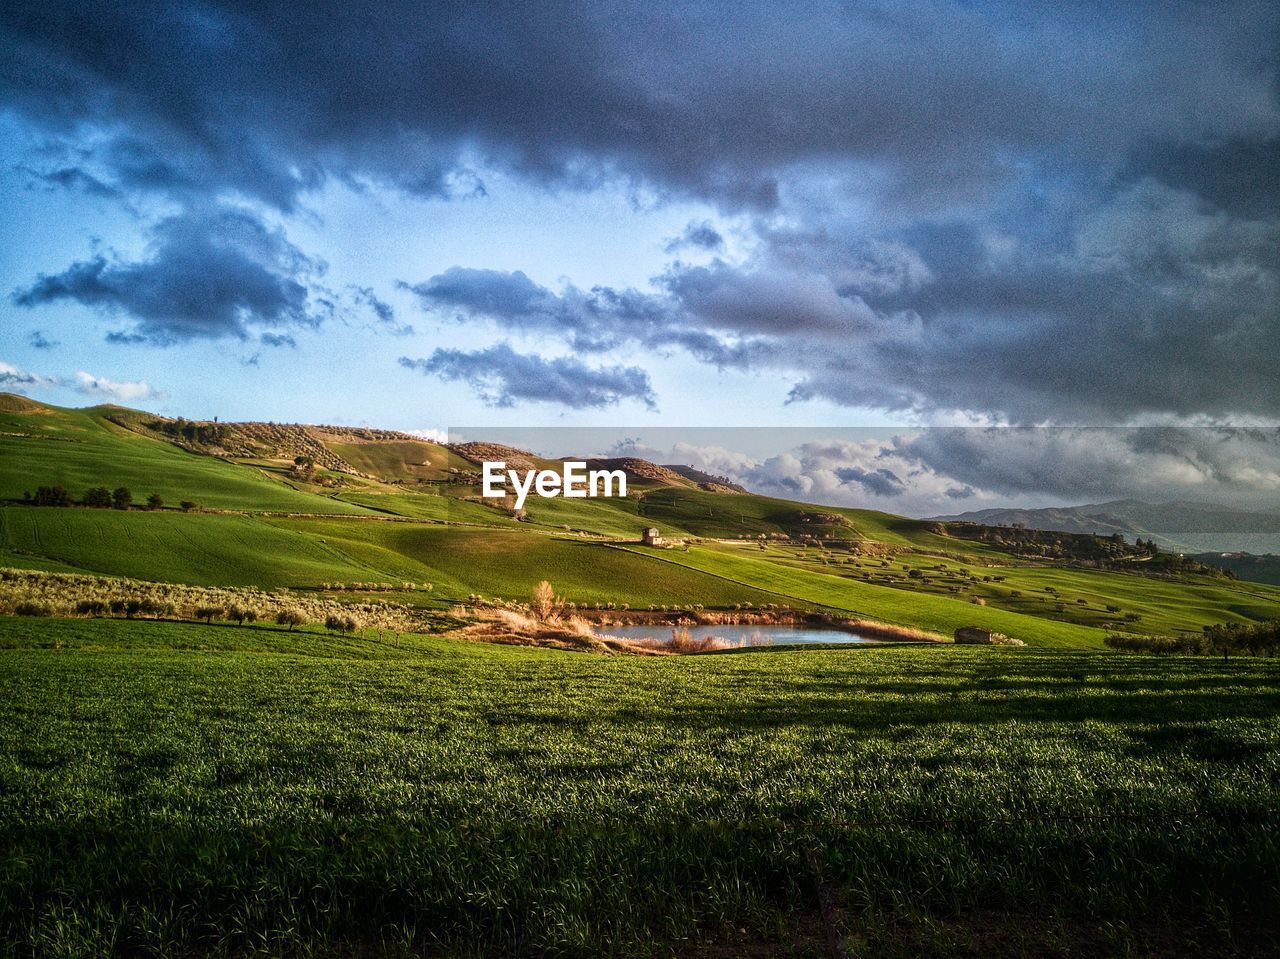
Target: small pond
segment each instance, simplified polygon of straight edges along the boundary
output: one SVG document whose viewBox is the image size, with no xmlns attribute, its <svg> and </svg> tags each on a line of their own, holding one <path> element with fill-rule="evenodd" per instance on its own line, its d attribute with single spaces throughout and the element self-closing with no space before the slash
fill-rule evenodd
<svg viewBox="0 0 1280 959">
<path fill-rule="evenodd" d="M 844 644 L 871 644 L 879 641 L 837 629 L 796 625 L 746 625 L 699 625 L 685 627 L 694 639 L 713 637 L 723 640 L 729 647 L 837 643 Z M 611 626 L 598 630 L 606 635 L 635 640 L 668 640 L 672 634 L 672 625 L 643 624 Z"/>
</svg>

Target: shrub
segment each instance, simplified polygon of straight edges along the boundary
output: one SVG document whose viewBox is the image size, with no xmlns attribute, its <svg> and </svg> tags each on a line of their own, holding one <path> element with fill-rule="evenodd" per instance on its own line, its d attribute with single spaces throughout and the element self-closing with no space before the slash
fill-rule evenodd
<svg viewBox="0 0 1280 959">
<path fill-rule="evenodd" d="M 193 501 L 188 500 L 184 500 L 179 503 L 181 509 L 185 512 L 188 512 L 198 508 L 198 504 Z"/>
<path fill-rule="evenodd" d="M 147 499 L 146 503 L 148 509 L 152 510 L 162 508 L 165 503 L 158 493 L 152 493 Z"/>
<path fill-rule="evenodd" d="M 70 506 L 72 501 L 69 492 L 61 484 L 51 486 L 39 486 L 33 501 L 35 506 L 42 506 L 61 507 Z"/>
<path fill-rule="evenodd" d="M 114 490 L 112 494 L 112 504 L 114 508 L 123 510 L 127 509 L 132 505 L 133 499 L 133 495 L 129 488 L 122 486 Z"/>
<path fill-rule="evenodd" d="M 83 504 L 88 507 L 95 508 L 110 508 L 112 504 L 111 490 L 103 486 L 99 486 L 87 490 L 82 500 Z"/>
<path fill-rule="evenodd" d="M 17 604 L 14 609 L 15 615 L 33 617 L 44 617 L 51 616 L 53 611 L 51 607 L 45 603 L 26 601 Z"/>
<path fill-rule="evenodd" d="M 287 626 L 290 632 L 296 627 L 302 625 L 307 622 L 300 612 L 295 609 L 284 609 L 277 613 L 275 620 L 278 624 Z"/>
<path fill-rule="evenodd" d="M 102 616 L 108 611 L 108 604 L 101 600 L 81 600 L 75 605 L 76 612 L 82 615 L 95 616 Z"/>
<path fill-rule="evenodd" d="M 553 618 L 563 605 L 563 600 L 555 596 L 552 586 L 547 580 L 541 580 L 534 589 L 531 598 L 530 609 L 534 616 L 541 620 L 548 620 Z"/>
</svg>

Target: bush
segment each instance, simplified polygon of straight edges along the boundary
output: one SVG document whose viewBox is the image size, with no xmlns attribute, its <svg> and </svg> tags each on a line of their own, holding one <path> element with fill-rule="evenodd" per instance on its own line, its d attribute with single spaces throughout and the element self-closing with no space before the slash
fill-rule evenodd
<svg viewBox="0 0 1280 959">
<path fill-rule="evenodd" d="M 276 624 L 285 625 L 292 631 L 296 627 L 304 624 L 306 620 L 299 611 L 292 609 L 285 609 L 278 612 L 275 618 Z"/>
<path fill-rule="evenodd" d="M 82 500 L 83 504 L 88 507 L 95 508 L 110 508 L 112 504 L 111 490 L 103 486 L 99 486 L 90 489 L 86 491 Z"/>
<path fill-rule="evenodd" d="M 71 505 L 72 501 L 69 492 L 62 485 L 39 486 L 33 501 L 35 506 L 65 507 Z"/>
<path fill-rule="evenodd" d="M 359 624 L 353 617 L 330 614 L 325 621 L 325 627 L 330 630 L 345 635 L 349 632 L 354 632 L 359 628 Z"/>
<path fill-rule="evenodd" d="M 185 513 L 198 508 L 198 504 L 193 501 L 187 500 L 182 500 L 179 505 Z"/>
<path fill-rule="evenodd" d="M 101 600 L 81 600 L 76 605 L 75 609 L 78 614 L 92 616 L 102 616 L 108 611 L 108 604 Z"/>
<path fill-rule="evenodd" d="M 17 604 L 13 610 L 16 616 L 43 617 L 51 616 L 53 612 L 52 608 L 48 605 L 44 603 L 25 601 Z"/>
<path fill-rule="evenodd" d="M 146 502 L 148 509 L 152 510 L 162 508 L 164 504 L 163 499 L 156 493 L 152 493 L 148 498 Z"/>
<path fill-rule="evenodd" d="M 123 510 L 127 509 L 132 505 L 133 499 L 132 493 L 127 487 L 121 486 L 114 490 L 112 494 L 112 507 Z"/>
</svg>

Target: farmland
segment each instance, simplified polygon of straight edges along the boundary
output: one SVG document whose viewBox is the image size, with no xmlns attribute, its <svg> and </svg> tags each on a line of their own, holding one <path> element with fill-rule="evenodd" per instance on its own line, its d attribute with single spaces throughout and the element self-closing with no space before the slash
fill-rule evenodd
<svg viewBox="0 0 1280 959">
<path fill-rule="evenodd" d="M 1280 797 L 1280 670 L 1273 661 L 1227 662 L 1052 651 L 883 648 L 729 654 L 660 660 L 577 655 L 410 636 L 397 645 L 259 628 L 142 622 L 5 620 L 0 665 L 8 695 L 0 707 L 0 803 L 2 940 L 14 955 L 341 954 L 751 954 L 786 943 L 790 954 L 825 955 L 827 932 L 877 954 L 912 954 L 924 941 L 965 954 L 977 935 L 991 954 L 1046 954 L 1063 936 L 1097 954 L 1242 954 L 1276 946 L 1268 917 L 1280 902 L 1280 850 L 1270 818 Z"/>
<path fill-rule="evenodd" d="M 6 573 L 5 610 L 19 611 L 23 582 L 35 583 L 25 615 L 0 619 L 0 953 L 21 956 L 407 956 L 1254 955 L 1280 951 L 1280 841 L 1270 819 L 1280 797 L 1280 667 L 1275 659 L 1132 655 L 1107 647 L 1108 632 L 1195 637 L 1213 626 L 1280 619 L 1280 589 L 1106 543 L 1114 562 L 1039 557 L 885 512 L 820 507 L 709 487 L 645 465 L 627 500 L 531 501 L 524 514 L 477 501 L 474 452 L 373 430 L 266 424 L 177 424 L 115 407 L 68 410 L 0 397 L 0 566 L 80 576 Z M 784 609 L 945 635 L 965 625 L 1003 632 L 1025 648 L 895 644 L 660 656 L 616 655 L 588 633 L 593 654 L 477 642 L 456 631 L 481 606 L 517 616 L 544 578 L 562 602 L 596 615 L 727 616 Z M 160 495 L 160 505 L 93 509 L 82 497 L 94 486 Z M 39 505 L 22 494 L 55 484 L 67 488 L 67 505 Z M 666 544 L 641 545 L 646 526 L 658 526 Z M 257 605 L 256 624 L 228 608 Z M 350 627 L 319 624 L 363 611 Z"/>
<path fill-rule="evenodd" d="M 387 432 L 258 424 L 180 424 L 116 407 L 66 410 L 8 396 L 0 407 L 0 556 L 0 565 L 196 584 L 323 590 L 328 584 L 430 582 L 436 589 L 404 600 L 442 606 L 478 595 L 508 602 L 525 600 L 536 582 L 550 578 L 565 600 L 584 605 L 673 608 L 787 605 L 941 632 L 972 624 L 1008 633 L 1031 645 L 1099 648 L 1109 627 L 1144 633 L 1186 633 L 1217 623 L 1260 621 L 1280 615 L 1280 588 L 1203 573 L 1148 575 L 1140 564 L 1105 570 L 1014 555 L 986 543 L 950 535 L 938 525 L 869 510 L 815 507 L 762 496 L 711 490 L 655 466 L 634 478 L 635 495 L 619 500 L 533 500 L 520 518 L 477 501 L 475 463 L 457 449 Z M 60 484 L 77 497 L 90 486 L 123 486 L 162 497 L 159 509 L 31 508 L 20 497 L 37 485 Z M 655 524 L 678 549 L 638 547 L 640 529 Z M 225 445 L 204 448 L 197 440 L 208 433 Z"/>
</svg>

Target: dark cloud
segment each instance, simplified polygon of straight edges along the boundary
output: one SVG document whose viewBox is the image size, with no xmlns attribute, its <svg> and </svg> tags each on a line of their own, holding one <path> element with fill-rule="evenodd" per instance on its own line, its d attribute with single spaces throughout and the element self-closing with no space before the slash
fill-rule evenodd
<svg viewBox="0 0 1280 959">
<path fill-rule="evenodd" d="M 373 314 L 378 328 L 397 336 L 404 336 L 414 334 L 414 329 L 411 325 L 402 323 L 398 320 L 394 309 L 390 304 L 379 298 L 371 288 L 367 287 L 352 286 L 350 291 L 357 305 L 365 307 Z"/>
<path fill-rule="evenodd" d="M 451 349 L 436 349 L 429 358 L 400 357 L 399 365 L 450 381 L 463 381 L 470 385 L 487 405 L 509 408 L 519 402 L 549 402 L 575 409 L 604 408 L 629 399 L 639 400 L 649 408 L 655 408 L 655 399 L 647 373 L 636 367 L 590 367 L 575 358 L 544 358 L 538 355 L 517 353 L 507 344 L 499 344 L 472 352 Z"/>
<path fill-rule="evenodd" d="M 1213 499 L 1274 509 L 1280 501 L 1280 429 L 1236 429 L 1212 427 L 1179 427 L 1093 428 L 1050 427 L 1044 428 L 933 428 L 895 438 L 892 455 L 964 484 L 1007 497 L 1049 497 L 1078 502 L 1143 496 L 1154 500 Z"/>
<path fill-rule="evenodd" d="M 789 377 L 794 401 L 821 399 L 839 404 L 931 414 L 958 410 L 1015 422 L 1118 423 L 1141 417 L 1280 417 L 1280 220 L 1243 219 L 1148 179 L 1060 222 L 1053 236 L 1028 242 L 997 229 L 970 224 L 913 228 L 876 237 L 827 230 L 761 231 L 762 247 L 746 262 L 672 265 L 649 292 L 604 288 L 547 290 L 520 274 L 455 268 L 413 288 L 427 306 L 502 326 L 563 337 L 578 350 L 607 350 L 624 343 L 683 349 L 705 361 Z"/>
<path fill-rule="evenodd" d="M 585 291 L 568 284 L 559 294 L 536 283 L 523 273 L 454 267 L 424 282 L 402 286 L 416 294 L 424 307 L 464 320 L 486 320 L 506 329 L 554 335 L 565 339 L 580 352 L 604 352 L 629 342 L 655 348 L 678 347 L 707 362 L 723 366 L 744 365 L 754 349 L 750 342 L 733 342 L 690 323 L 671 300 L 631 289 L 597 287 Z"/>
<path fill-rule="evenodd" d="M 40 330 L 35 330 L 28 336 L 28 343 L 32 348 L 42 350 L 50 350 L 60 345 L 60 341 L 51 340 Z"/>
<path fill-rule="evenodd" d="M 23 165 L 18 168 L 30 177 L 33 184 L 40 184 L 47 189 L 77 190 L 87 195 L 105 199 L 117 199 L 121 197 L 121 191 L 109 185 L 79 167 L 69 166 L 42 172 Z"/>
<path fill-rule="evenodd" d="M 268 332 L 262 332 L 259 337 L 260 342 L 264 345 L 272 347 L 281 347 L 296 348 L 297 343 L 294 337 L 286 334 L 280 334 Z"/>
<path fill-rule="evenodd" d="M 665 247 L 666 253 L 673 254 L 687 248 L 692 248 L 706 251 L 719 252 L 724 250 L 725 242 L 723 237 L 709 221 L 690 222 L 681 235 L 668 242 Z"/>
<path fill-rule="evenodd" d="M 1145 418 L 1280 418 L 1280 104 L 1277 95 L 1280 7 L 1272 3 L 1126 5 L 1025 3 L 765 4 L 546 3 L 237 3 L 226 0 L 137 5 L 81 0 L 0 7 L 0 101 L 50 144 L 40 181 L 102 195 L 158 194 L 194 211 L 235 196 L 287 211 L 327 182 L 376 183 L 428 197 L 476 193 L 488 168 L 514 172 L 532 182 L 587 189 L 618 179 L 756 218 L 754 251 L 731 262 L 711 222 L 693 222 L 673 244 L 718 254 L 709 265 L 674 264 L 649 290 L 539 286 L 523 274 L 457 267 L 410 287 L 431 310 L 562 339 L 578 352 L 601 353 L 630 344 L 759 372 L 792 384 L 791 398 L 920 413 L 963 411 L 1013 422 L 1124 422 Z M 18 293 L 25 304 L 68 298 L 132 318 L 115 340 L 164 342 L 315 322 L 324 304 L 308 300 L 310 262 L 278 235 L 265 246 L 231 223 L 203 220 L 196 231 L 163 224 L 147 261 L 85 260 Z M 381 328 L 404 330 L 371 292 L 357 291 Z"/>
<path fill-rule="evenodd" d="M 885 468 L 869 470 L 858 467 L 844 467 L 835 470 L 836 475 L 842 483 L 860 485 L 864 490 L 877 496 L 886 497 L 898 496 L 906 492 L 907 486 L 892 470 Z"/>
<path fill-rule="evenodd" d="M 1089 5 L 901 3 L 890 8 L 821 4 L 660 4 L 615 1 L 607 10 L 570 0 L 537 5 L 392 2 L 378 5 L 194 2 L 134 5 L 74 0 L 5 7 L 0 79 L 10 105 L 50 130 L 71 135 L 90 124 L 103 134 L 93 156 L 124 186 L 176 190 L 235 189 L 285 207 L 327 178 L 372 178 L 423 194 L 448 194 L 469 153 L 539 178 L 588 184 L 616 172 L 731 205 L 765 207 L 778 203 L 790 170 L 817 161 L 840 168 L 905 203 L 968 202 L 1018 178 L 1033 164 L 1120 163 L 1142 143 L 1251 141 L 1269 129 L 1277 17 L 1272 5 L 1241 2 L 1205 18 L 1183 4 L 1102 14 Z"/>
<path fill-rule="evenodd" d="M 309 301 L 308 279 L 322 271 L 324 266 L 301 253 L 282 233 L 242 210 L 223 209 L 205 213 L 179 215 L 163 221 L 155 227 L 147 258 L 127 263 L 100 255 L 75 263 L 59 274 L 40 276 L 34 283 L 13 293 L 14 303 L 28 308 L 68 299 L 100 311 L 124 316 L 132 325 L 109 336 L 113 342 L 149 342 L 164 345 L 197 338 L 245 337 L 257 327 L 315 326 L 320 319 Z"/>
</svg>

